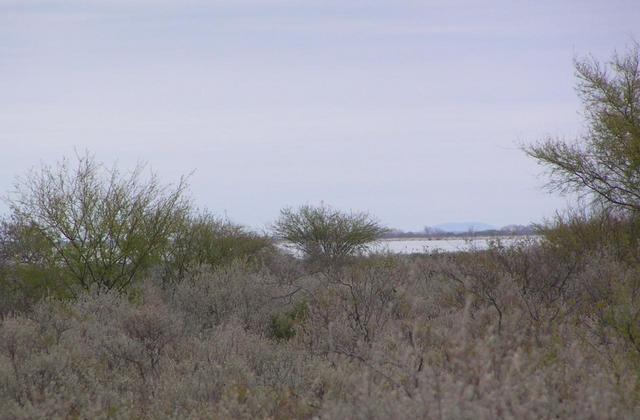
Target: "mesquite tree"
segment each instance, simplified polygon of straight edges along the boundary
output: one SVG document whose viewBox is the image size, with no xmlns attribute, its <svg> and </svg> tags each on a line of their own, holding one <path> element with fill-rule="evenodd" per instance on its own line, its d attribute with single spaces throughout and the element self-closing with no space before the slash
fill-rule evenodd
<svg viewBox="0 0 640 420">
<path fill-rule="evenodd" d="M 360 212 L 343 212 L 324 205 L 317 207 L 306 205 L 296 209 L 288 208 L 281 210 L 280 218 L 273 224 L 273 231 L 277 239 L 286 241 L 292 244 L 306 257 L 311 260 L 330 263 L 339 261 L 356 253 L 366 251 L 374 241 L 380 238 L 388 230 L 366 213 Z"/>
<path fill-rule="evenodd" d="M 144 167 L 139 165 L 129 174 L 125 175 L 115 168 L 109 169 L 95 161 L 92 155 L 77 156 L 76 162 L 66 159 L 53 166 L 42 166 L 16 182 L 15 192 L 9 199 L 13 224 L 29 228 L 17 231 L 35 233 L 38 238 L 39 253 L 49 259 L 47 265 L 63 269 L 69 284 L 86 289 L 95 286 L 123 291 L 150 266 L 157 261 L 163 251 L 170 243 L 181 221 L 188 214 L 189 204 L 184 197 L 186 186 L 184 179 L 172 187 L 162 185 L 155 174 L 145 175 Z M 42 252 L 42 242 L 46 242 L 47 252 Z"/>
<path fill-rule="evenodd" d="M 588 127 L 581 137 L 572 142 L 551 138 L 525 148 L 526 153 L 550 170 L 551 178 L 548 186 L 555 190 L 585 194 L 609 209 L 635 213 L 640 212 L 640 45 L 636 43 L 626 55 L 614 55 L 609 63 L 603 64 L 593 59 L 577 61 L 575 65 L 578 82 L 577 90 L 584 106 Z"/>
</svg>

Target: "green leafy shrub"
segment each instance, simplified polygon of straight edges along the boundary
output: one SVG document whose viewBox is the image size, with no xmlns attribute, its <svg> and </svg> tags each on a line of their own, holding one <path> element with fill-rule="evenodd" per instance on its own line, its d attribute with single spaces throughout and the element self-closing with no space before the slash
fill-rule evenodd
<svg viewBox="0 0 640 420">
<path fill-rule="evenodd" d="M 54 267 L 63 271 L 63 277 L 72 281 L 74 287 L 69 290 L 75 294 L 78 288 L 87 290 L 94 286 L 110 290 L 124 291 L 158 261 L 183 217 L 188 212 L 189 204 L 183 197 L 187 186 L 183 179 L 172 189 L 162 185 L 154 174 L 144 178 L 142 165 L 126 176 L 115 168 L 107 169 L 88 154 L 77 158 L 75 165 L 66 159 L 53 166 L 43 166 L 17 181 L 15 193 L 8 198 L 14 224 L 29 236 L 21 236 L 19 252 L 13 254 L 17 265 L 25 265 Z M 59 288 L 56 276 L 46 278 L 47 287 Z M 23 255 L 39 256 L 36 262 L 22 260 Z"/>
<path fill-rule="evenodd" d="M 32 224 L 26 224 L 14 218 L 0 221 L 0 317 L 11 312 L 27 310 L 40 299 L 49 296 L 59 298 L 71 297 L 75 283 L 65 268 L 57 264 L 58 259 L 53 249 L 38 227 Z"/>
<path fill-rule="evenodd" d="M 583 257 L 599 250 L 606 249 L 620 259 L 631 262 L 640 262 L 640 218 L 634 213 L 619 213 L 604 209 L 596 209 L 588 210 L 583 208 L 569 210 L 563 213 L 558 213 L 555 218 L 545 225 L 539 227 L 539 231 L 543 236 L 546 244 L 560 254 L 568 258 L 572 256 L 576 258 Z"/>
<path fill-rule="evenodd" d="M 346 258 L 368 250 L 373 242 L 379 239 L 388 230 L 366 213 L 344 212 L 323 205 L 317 207 L 306 205 L 296 209 L 288 208 L 281 211 L 280 217 L 272 226 L 275 237 L 292 245 L 310 261 L 321 264 L 332 265 L 344 261 Z"/>
<path fill-rule="evenodd" d="M 212 267 L 228 265 L 236 260 L 241 259 L 257 264 L 260 260 L 274 250 L 270 239 L 248 231 L 243 227 L 205 213 L 185 218 L 172 240 L 163 258 L 164 275 L 165 281 L 176 282 L 192 276 L 204 267 Z"/>
<path fill-rule="evenodd" d="M 288 340 L 292 338 L 296 335 L 296 325 L 306 320 L 308 316 L 308 308 L 307 303 L 303 301 L 296 304 L 293 309 L 286 312 L 273 315 L 271 319 L 270 332 L 271 337 L 281 340 Z"/>
<path fill-rule="evenodd" d="M 582 101 L 588 129 L 581 137 L 572 142 L 556 139 L 549 139 L 525 148 L 526 152 L 549 170 L 551 177 L 548 186 L 563 193 L 573 192 L 585 195 L 606 208 L 624 212 L 640 212 L 640 179 L 637 174 L 640 169 L 640 44 L 635 43 L 634 47 L 624 55 L 615 54 L 608 63 L 600 63 L 593 58 L 576 62 L 577 90 Z"/>
</svg>

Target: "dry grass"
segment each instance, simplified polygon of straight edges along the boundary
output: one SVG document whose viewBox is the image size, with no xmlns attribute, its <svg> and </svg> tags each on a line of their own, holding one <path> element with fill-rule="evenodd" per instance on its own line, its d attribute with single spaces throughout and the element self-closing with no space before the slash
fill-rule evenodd
<svg viewBox="0 0 640 420">
<path fill-rule="evenodd" d="M 74 301 L 44 300 L 23 313 L 5 316 L 0 325 L 0 417 L 9 419 L 34 418 L 416 418 L 437 419 L 640 418 L 638 380 L 640 371 L 639 274 L 637 265 L 624 263 L 603 249 L 577 259 L 544 246 L 527 243 L 513 250 L 496 246 L 487 252 L 422 256 L 379 256 L 362 258 L 341 269 L 320 274 L 304 273 L 295 261 L 285 258 L 271 260 L 269 268 L 237 263 L 218 269 L 206 269 L 170 289 L 157 278 L 149 278 L 127 297 L 110 292 L 87 292 Z"/>
</svg>

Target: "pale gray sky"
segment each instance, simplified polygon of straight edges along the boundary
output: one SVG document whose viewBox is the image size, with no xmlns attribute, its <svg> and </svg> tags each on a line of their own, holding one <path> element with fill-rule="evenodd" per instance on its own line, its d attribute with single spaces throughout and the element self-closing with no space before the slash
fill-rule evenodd
<svg viewBox="0 0 640 420">
<path fill-rule="evenodd" d="M 0 192 L 8 191 L 15 176 L 42 162 L 52 162 L 86 148 L 101 160 L 129 168 L 139 160 L 147 161 L 167 182 L 195 170 L 190 182 L 195 203 L 258 229 L 274 219 L 281 207 L 322 201 L 344 209 L 367 210 L 392 227 L 420 230 L 424 225 L 470 220 L 499 225 L 537 221 L 566 205 L 564 199 L 543 192 L 539 169 L 516 146 L 548 135 L 572 138 L 582 129 L 579 103 L 574 92 L 573 57 L 590 54 L 606 60 L 615 49 L 622 51 L 639 35 L 640 2 L 615 0 L 590 1 L 360 0 L 0 0 Z"/>
</svg>

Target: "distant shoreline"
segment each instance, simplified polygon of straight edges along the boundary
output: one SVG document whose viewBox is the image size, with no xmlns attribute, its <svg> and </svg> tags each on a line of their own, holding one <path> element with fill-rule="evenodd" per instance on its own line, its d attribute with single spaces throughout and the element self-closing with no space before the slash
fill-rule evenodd
<svg viewBox="0 0 640 420">
<path fill-rule="evenodd" d="M 509 239 L 532 237 L 539 236 L 533 232 L 528 234 L 476 234 L 478 235 L 470 234 L 449 234 L 441 236 L 431 236 L 427 235 L 419 236 L 386 236 L 380 239 L 380 241 L 428 241 L 451 240 L 476 240 L 504 238 Z"/>
</svg>

